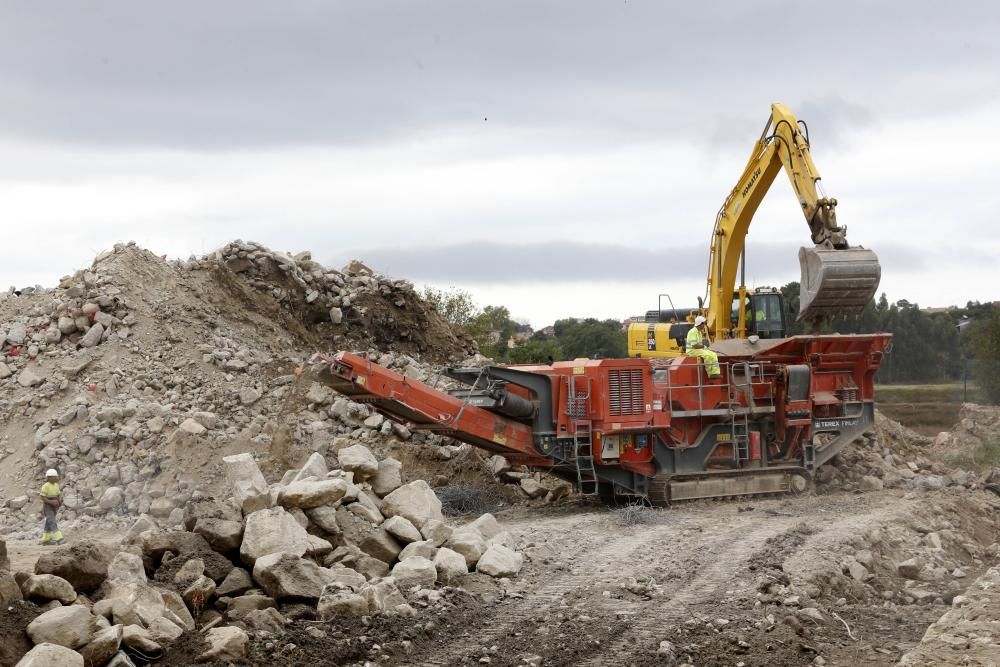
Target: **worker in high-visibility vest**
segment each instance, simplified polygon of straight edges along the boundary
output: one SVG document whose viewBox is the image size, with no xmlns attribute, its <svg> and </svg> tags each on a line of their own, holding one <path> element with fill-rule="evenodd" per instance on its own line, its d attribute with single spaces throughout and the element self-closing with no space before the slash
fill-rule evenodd
<svg viewBox="0 0 1000 667">
<path fill-rule="evenodd" d="M 56 515 L 62 504 L 62 498 L 58 472 L 54 468 L 46 471 L 46 482 L 41 488 L 39 495 L 43 504 L 42 511 L 44 522 L 42 545 L 59 545 L 65 540 L 58 526 Z"/>
<path fill-rule="evenodd" d="M 704 316 L 696 316 L 693 327 L 688 332 L 686 338 L 686 352 L 687 356 L 699 357 L 704 365 L 709 378 L 716 378 L 721 376 L 721 372 L 717 354 L 708 348 L 707 339 L 707 322 Z"/>
</svg>

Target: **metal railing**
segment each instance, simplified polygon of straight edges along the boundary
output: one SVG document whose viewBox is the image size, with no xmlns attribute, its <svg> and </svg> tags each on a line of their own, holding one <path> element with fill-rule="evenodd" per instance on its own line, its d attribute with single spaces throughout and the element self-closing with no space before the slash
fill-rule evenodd
<svg viewBox="0 0 1000 667">
<path fill-rule="evenodd" d="M 667 403 L 671 408 L 674 403 L 674 391 L 697 390 L 698 402 L 698 413 L 705 413 L 705 387 L 724 389 L 728 398 L 727 403 L 729 414 L 735 414 L 745 411 L 752 411 L 757 407 L 754 392 L 755 387 L 771 386 L 771 381 L 766 379 L 765 364 L 744 361 L 730 362 L 718 361 L 724 382 L 707 383 L 705 375 L 702 371 L 704 364 L 700 358 L 697 364 L 696 383 L 677 383 L 674 374 L 681 366 L 671 362 L 658 368 L 654 364 L 654 384 L 662 384 L 664 380 L 658 380 L 657 371 L 665 371 L 665 380 L 667 391 Z M 736 397 L 735 390 L 743 394 L 746 405 L 743 410 L 733 407 L 733 401 Z M 743 381 L 734 381 L 738 376 Z"/>
</svg>

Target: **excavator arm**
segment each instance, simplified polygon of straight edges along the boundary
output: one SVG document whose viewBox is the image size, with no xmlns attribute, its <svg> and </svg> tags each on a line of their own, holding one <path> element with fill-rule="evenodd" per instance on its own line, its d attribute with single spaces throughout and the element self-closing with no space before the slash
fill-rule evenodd
<svg viewBox="0 0 1000 667">
<path fill-rule="evenodd" d="M 846 227 L 838 226 L 836 216 L 837 200 L 825 196 L 820 185 L 821 177 L 811 157 L 807 126 L 796 119 L 786 105 L 775 103 L 763 132 L 755 143 L 745 169 L 717 215 L 712 235 L 707 290 L 709 299 L 707 317 L 710 329 L 717 339 L 745 335 L 744 313 L 746 300 L 746 289 L 742 274 L 745 257 L 745 239 L 754 214 L 781 169 L 785 169 L 809 227 L 814 247 L 800 249 L 799 255 L 802 272 L 799 319 L 813 321 L 825 317 L 860 313 L 875 293 L 880 279 L 880 266 L 874 251 L 848 245 Z M 740 317 L 735 329 L 731 321 L 731 309 L 738 271 L 740 271 Z"/>
</svg>

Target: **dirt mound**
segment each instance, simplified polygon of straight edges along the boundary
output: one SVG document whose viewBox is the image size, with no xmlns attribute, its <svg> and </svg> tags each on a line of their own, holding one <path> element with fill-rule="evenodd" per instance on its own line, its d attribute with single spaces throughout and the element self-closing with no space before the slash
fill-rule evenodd
<svg viewBox="0 0 1000 667">
<path fill-rule="evenodd" d="M 306 252 L 294 256 L 272 251 L 256 243 L 236 241 L 204 257 L 172 262 L 129 243 L 99 255 L 89 268 L 64 277 L 54 289 L 29 288 L 0 296 L 0 528 L 16 535 L 37 530 L 35 499 L 44 469 L 60 469 L 66 502 L 61 517 L 70 530 L 84 530 L 96 520 L 111 524 L 145 511 L 165 520 L 197 490 L 218 480 L 220 455 L 249 449 L 274 459 L 275 471 L 298 465 L 312 452 L 333 453 L 350 438 L 381 448 L 406 440 L 439 448 L 451 442 L 441 437 L 395 430 L 387 423 L 364 425 L 370 411 L 358 404 L 339 414 L 332 411 L 334 395 L 297 378 L 295 370 L 316 351 L 356 350 L 428 379 L 439 363 L 457 363 L 476 352 L 472 340 L 452 327 L 404 281 L 388 279 L 355 262 L 340 271 L 321 266 Z"/>
</svg>

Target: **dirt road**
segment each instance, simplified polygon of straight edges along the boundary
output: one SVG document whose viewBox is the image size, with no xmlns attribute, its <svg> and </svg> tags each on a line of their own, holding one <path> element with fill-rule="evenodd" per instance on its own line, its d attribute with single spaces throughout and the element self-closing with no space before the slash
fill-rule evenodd
<svg viewBox="0 0 1000 667">
<path fill-rule="evenodd" d="M 501 519 L 528 557 L 520 576 L 498 586 L 490 577 L 472 578 L 462 585 L 483 597 L 469 597 L 451 613 L 355 628 L 330 626 L 331 639 L 317 640 L 298 632 L 283 664 L 300 664 L 304 655 L 331 655 L 329 646 L 345 652 L 343 665 L 355 661 L 379 643 L 390 651 L 371 655 L 379 665 L 526 665 L 565 666 L 694 664 L 698 666 L 891 665 L 920 642 L 926 629 L 948 609 L 946 605 L 997 558 L 987 545 L 997 540 L 1000 504 L 982 491 L 915 495 L 889 491 L 680 504 L 668 510 L 646 510 L 638 524 L 623 525 L 621 514 L 587 505 L 545 510 L 516 509 Z M 895 578 L 896 564 L 920 551 L 932 532 L 943 540 L 935 553 L 956 558 L 967 580 L 916 581 Z M 868 548 L 876 561 L 862 583 L 841 572 L 845 555 Z M 34 543 L 9 542 L 13 568 L 29 570 L 44 548 Z M 405 654 L 392 649 L 409 639 Z"/>
<path fill-rule="evenodd" d="M 825 612 L 826 621 L 803 628 L 781 622 L 785 615 L 794 615 L 798 607 L 760 603 L 760 585 L 782 571 L 782 565 L 798 554 L 802 567 L 816 567 L 823 558 L 834 558 L 827 549 L 906 516 L 910 502 L 898 495 L 888 493 L 756 500 L 751 503 L 711 502 L 682 505 L 666 511 L 651 511 L 650 523 L 623 527 L 607 509 L 549 518 L 530 517 L 506 524 L 526 545 L 532 561 L 499 606 L 461 620 L 449 635 L 424 644 L 409 664 L 432 665 L 472 664 L 487 657 L 492 665 L 518 665 L 539 655 L 546 665 L 624 665 L 665 664 L 665 656 L 657 654 L 661 641 L 669 641 L 679 662 L 687 656 L 698 665 L 806 665 L 819 656 L 829 664 L 890 665 L 921 638 L 927 625 L 943 613 L 942 607 L 909 605 L 886 610 L 881 604 L 843 603 L 835 609 L 857 640 Z M 809 552 L 814 544 L 827 545 L 822 551 Z"/>
</svg>

